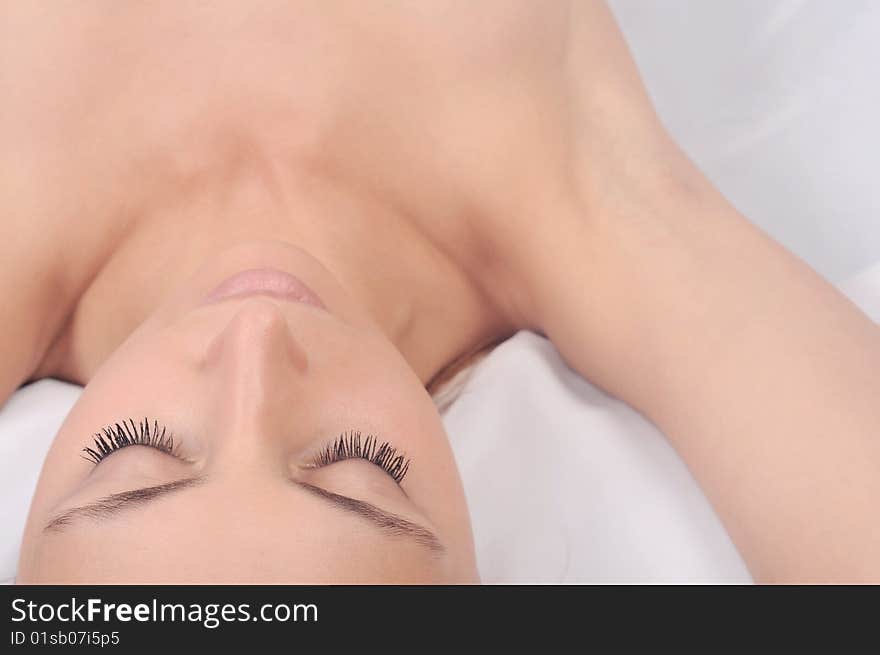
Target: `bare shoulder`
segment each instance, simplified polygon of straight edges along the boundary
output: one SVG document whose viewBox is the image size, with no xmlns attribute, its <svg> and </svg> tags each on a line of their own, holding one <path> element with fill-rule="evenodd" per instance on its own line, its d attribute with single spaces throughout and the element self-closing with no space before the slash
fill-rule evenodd
<svg viewBox="0 0 880 655">
<path fill-rule="evenodd" d="M 0 324 L 0 386 L 0 405 L 19 386 L 30 379 L 66 317 L 66 291 L 57 264 L 60 254 L 55 250 L 57 243 L 40 223 L 7 210 L 10 205 L 4 204 L 0 213 L 0 295 L 3 305 L 3 320 Z"/>
<path fill-rule="evenodd" d="M 55 201 L 46 179 L 36 171 L 18 166 L 5 153 L 0 159 L 0 298 L 2 302 L 2 319 L 0 328 L 0 405 L 21 384 L 31 379 L 46 352 L 63 325 L 71 306 L 71 295 L 66 263 L 77 256 L 74 236 L 49 214 Z M 47 186 L 40 191 L 40 184 Z"/>
<path fill-rule="evenodd" d="M 96 130 L 106 127 L 102 120 L 88 121 L 95 108 L 84 100 L 95 96 L 95 78 L 81 73 L 83 57 L 77 54 L 77 44 L 85 43 L 77 31 L 92 18 L 91 12 L 69 12 L 20 3 L 9 7 L 8 18 L 0 27 L 0 41 L 14 33 L 16 38 L 6 39 L 0 74 L 0 97 L 5 98 L 0 116 L 0 242 L 0 295 L 3 319 L 0 323 L 0 404 L 21 384 L 31 379 L 73 307 L 77 289 L 88 277 L 83 255 L 90 252 L 91 235 L 98 225 L 96 214 L 105 206 L 104 198 L 117 187 L 98 154 Z M 98 128 L 87 129 L 93 122 Z"/>
</svg>

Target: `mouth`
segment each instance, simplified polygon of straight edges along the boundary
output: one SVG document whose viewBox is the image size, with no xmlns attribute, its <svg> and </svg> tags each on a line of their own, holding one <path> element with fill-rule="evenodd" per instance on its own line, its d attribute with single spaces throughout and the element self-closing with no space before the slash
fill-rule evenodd
<svg viewBox="0 0 880 655">
<path fill-rule="evenodd" d="M 326 311 L 326 307 L 322 300 L 311 288 L 298 278 L 286 272 L 270 268 L 256 268 L 242 271 L 224 280 L 204 297 L 203 303 L 210 304 L 230 299 L 261 295 L 289 301 L 307 304 L 317 307 Z"/>
</svg>

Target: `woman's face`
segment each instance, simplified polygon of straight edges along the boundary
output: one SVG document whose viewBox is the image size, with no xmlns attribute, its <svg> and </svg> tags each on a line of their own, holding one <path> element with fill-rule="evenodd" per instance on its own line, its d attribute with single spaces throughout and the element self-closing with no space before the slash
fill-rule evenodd
<svg viewBox="0 0 880 655">
<path fill-rule="evenodd" d="M 282 244 L 260 243 L 237 247 L 208 262 L 122 344 L 90 381 L 58 433 L 45 462 L 28 519 L 17 578 L 22 583 L 183 582 L 296 583 L 472 582 L 477 580 L 469 522 L 461 484 L 440 418 L 425 388 L 396 348 L 321 264 L 301 250 Z M 317 293 L 325 308 L 266 293 L 247 293 L 227 285 L 211 298 L 212 290 L 238 272 L 256 268 L 280 270 L 296 276 Z M 110 425 L 101 447 L 93 436 Z M 173 433 L 173 452 L 169 452 L 168 433 Z"/>
</svg>

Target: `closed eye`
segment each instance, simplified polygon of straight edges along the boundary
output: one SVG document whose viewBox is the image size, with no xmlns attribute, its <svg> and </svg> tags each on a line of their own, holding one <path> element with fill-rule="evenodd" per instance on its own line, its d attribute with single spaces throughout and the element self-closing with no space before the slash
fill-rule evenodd
<svg viewBox="0 0 880 655">
<path fill-rule="evenodd" d="M 318 468 L 349 459 L 363 459 L 379 467 L 399 485 L 409 470 L 410 460 L 398 452 L 396 448 L 386 441 L 381 442 L 372 434 L 362 438 L 360 431 L 350 431 L 343 433 L 331 444 L 322 449 L 313 459 L 311 463 L 312 467 Z"/>
<path fill-rule="evenodd" d="M 381 441 L 373 434 L 362 437 L 361 431 L 347 431 L 339 435 L 334 441 L 323 448 L 313 457 L 309 464 L 313 468 L 319 468 L 350 459 L 362 459 L 380 468 L 399 485 L 407 474 L 411 461 L 387 441 Z M 94 434 L 92 444 L 82 449 L 82 457 L 97 465 L 113 453 L 128 446 L 141 445 L 153 448 L 187 463 L 193 462 L 180 453 L 172 433 L 155 419 L 151 425 L 147 418 L 137 423 L 130 418 L 106 427 Z"/>
<path fill-rule="evenodd" d="M 136 423 L 130 418 L 103 428 L 100 432 L 93 435 L 93 443 L 89 446 L 83 448 L 81 456 L 97 465 L 113 453 L 128 446 L 141 445 L 151 447 L 182 460 L 189 461 L 177 451 L 174 437 L 164 426 L 160 427 L 155 419 L 152 426 L 145 417 L 142 422 Z"/>
</svg>

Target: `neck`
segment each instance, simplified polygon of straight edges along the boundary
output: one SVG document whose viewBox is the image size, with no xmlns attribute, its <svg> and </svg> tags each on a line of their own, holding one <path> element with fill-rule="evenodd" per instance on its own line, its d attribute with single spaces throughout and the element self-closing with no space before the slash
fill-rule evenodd
<svg viewBox="0 0 880 655">
<path fill-rule="evenodd" d="M 238 165 L 209 181 L 170 186 L 162 196 L 152 196 L 150 206 L 130 214 L 139 217 L 120 228 L 118 218 L 111 226 L 96 220 L 91 252 L 98 254 L 92 277 L 79 296 L 75 308 L 34 377 L 56 377 L 85 385 L 104 360 L 173 291 L 176 281 L 192 274 L 211 254 L 241 242 L 256 239 L 286 241 L 307 251 L 329 269 L 399 350 L 425 384 L 454 359 L 510 330 L 460 264 L 449 258 L 450 249 L 431 240 L 415 223 L 394 212 L 392 206 L 368 195 L 334 185 L 321 178 L 302 173 L 284 178 L 268 165 L 248 166 Z"/>
</svg>

